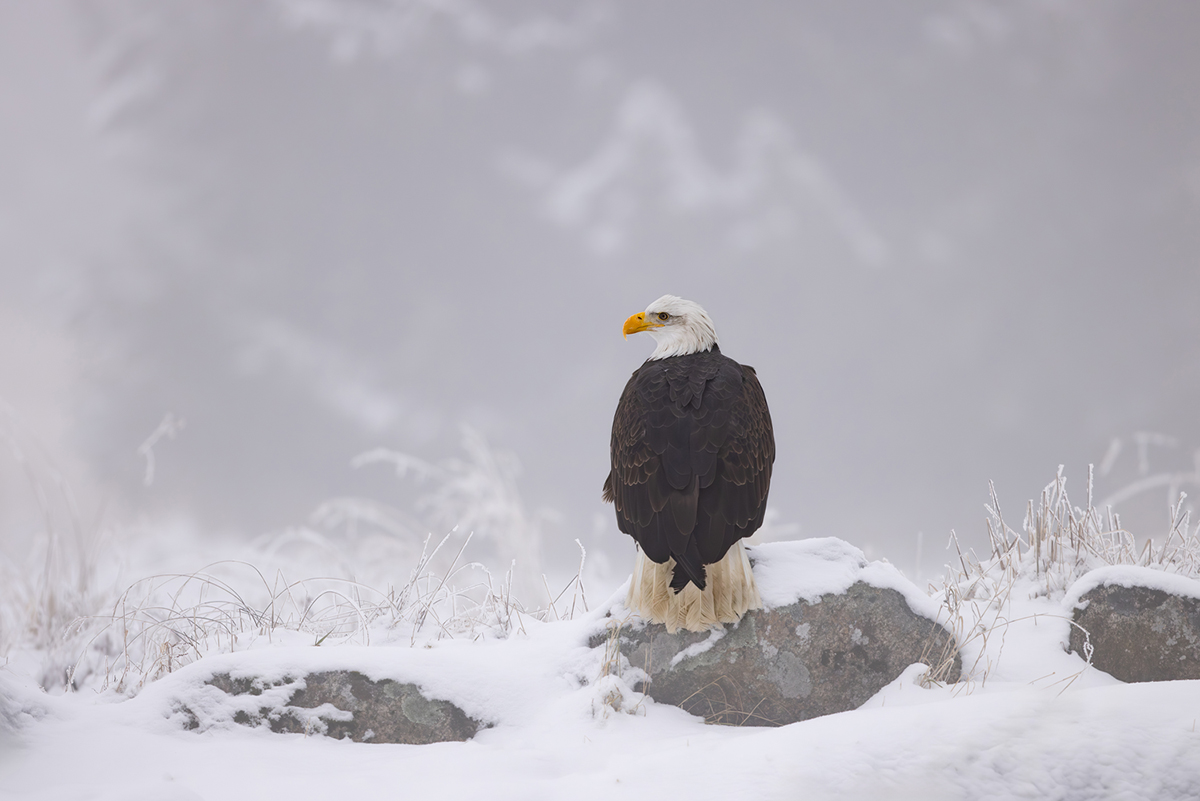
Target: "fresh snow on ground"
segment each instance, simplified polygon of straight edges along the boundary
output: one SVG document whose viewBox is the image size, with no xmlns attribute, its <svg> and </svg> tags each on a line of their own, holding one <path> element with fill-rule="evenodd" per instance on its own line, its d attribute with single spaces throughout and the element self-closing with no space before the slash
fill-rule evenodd
<svg viewBox="0 0 1200 801">
<path fill-rule="evenodd" d="M 921 666 L 912 667 L 858 710 L 772 729 L 709 726 L 683 711 L 642 698 L 619 676 L 603 674 L 603 648 L 588 649 L 588 638 L 604 631 L 609 615 L 623 616 L 624 588 L 588 613 L 557 623 L 530 620 L 504 638 L 425 639 L 314 647 L 312 636 L 278 631 L 246 650 L 209 655 L 145 685 L 134 697 L 90 688 L 66 695 L 49 695 L 13 666 L 0 669 L 0 799 L 305 799 L 423 797 L 457 799 L 743 798 L 752 799 L 1200 799 L 1200 681 L 1124 685 L 1066 652 L 1069 610 L 1066 600 L 1030 592 L 1018 582 L 1001 614 L 987 619 L 988 601 L 974 611 L 990 621 L 986 634 L 968 626 L 963 645 L 966 682 L 923 688 Z M 492 725 L 468 742 L 416 746 L 356 743 L 252 729 L 232 723 L 240 702 L 204 684 L 216 672 L 279 679 L 320 670 L 351 668 L 373 677 L 411 681 Z M 938 606 L 887 563 L 871 563 L 854 547 L 833 538 L 756 546 L 753 552 L 761 592 L 772 606 L 842 590 L 857 580 L 901 590 L 915 608 L 936 613 Z M 198 714 L 200 731 L 184 731 L 179 708 L 185 704 Z"/>
</svg>

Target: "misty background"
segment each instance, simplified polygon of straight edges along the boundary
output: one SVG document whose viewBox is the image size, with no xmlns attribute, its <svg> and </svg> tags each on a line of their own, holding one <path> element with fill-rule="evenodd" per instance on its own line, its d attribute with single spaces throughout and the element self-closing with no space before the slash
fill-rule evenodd
<svg viewBox="0 0 1200 801">
<path fill-rule="evenodd" d="M 1165 534 L 1171 492 L 1200 490 L 1200 4 L 1125 0 L 697 2 L 669 3 L 365 0 L 0 2 L 0 425 L 9 447 L 0 466 L 0 548 L 19 560 L 44 522 L 29 460 L 70 491 L 86 528 L 141 527 L 166 551 L 176 536 L 241 540 L 330 520 L 330 501 L 362 498 L 403 512 L 414 533 L 488 520 L 453 520 L 461 492 L 430 506 L 431 470 L 485 464 L 520 495 L 519 523 L 537 531 L 522 558 L 545 570 L 574 571 L 580 539 L 603 581 L 623 581 L 634 554 L 600 497 L 613 410 L 625 381 L 653 348 L 649 338 L 620 339 L 621 322 L 665 292 L 699 301 L 715 320 L 725 354 L 756 367 L 772 409 L 778 447 L 768 537 L 839 536 L 923 579 L 939 574 L 949 531 L 979 548 L 990 479 L 1013 526 L 1063 463 L 1075 503 L 1083 505 L 1089 464 L 1096 465 L 1096 502 L 1116 498 L 1136 535 Z M 501 531 L 491 544 L 497 558 L 508 559 Z"/>
</svg>

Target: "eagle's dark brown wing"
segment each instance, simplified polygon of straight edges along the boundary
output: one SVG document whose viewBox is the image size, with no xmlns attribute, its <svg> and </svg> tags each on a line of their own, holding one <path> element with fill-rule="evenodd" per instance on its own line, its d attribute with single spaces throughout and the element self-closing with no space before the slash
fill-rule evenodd
<svg viewBox="0 0 1200 801">
<path fill-rule="evenodd" d="M 650 559 L 661 564 L 673 556 L 677 564 L 671 587 L 681 589 L 690 580 L 703 590 L 706 581 L 703 565 L 718 562 L 736 541 L 753 533 L 762 525 L 775 451 L 771 422 L 765 397 L 754 371 L 726 357 L 716 350 L 647 362 L 629 379 L 615 413 L 611 443 L 612 468 L 604 486 L 604 499 L 615 503 L 619 529 L 633 537 Z"/>
</svg>

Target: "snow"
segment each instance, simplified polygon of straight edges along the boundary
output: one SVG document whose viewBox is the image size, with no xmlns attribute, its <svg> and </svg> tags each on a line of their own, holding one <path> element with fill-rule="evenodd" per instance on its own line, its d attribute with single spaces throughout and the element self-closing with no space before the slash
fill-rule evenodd
<svg viewBox="0 0 1200 801">
<path fill-rule="evenodd" d="M 509 637 L 330 647 L 288 636 L 249 650 L 208 656 L 149 684 L 134 697 L 88 690 L 61 696 L 48 695 L 12 666 L 0 669 L 0 799 L 309 799 L 400 797 L 519 799 L 681 798 L 826 799 L 1192 799 L 1200 797 L 1200 681 L 1124 685 L 1066 652 L 1068 601 L 1015 594 L 1002 622 L 964 638 L 964 666 L 971 679 L 957 685 L 921 687 L 924 666 L 912 666 L 859 709 L 773 729 L 709 727 L 698 718 L 639 696 L 621 676 L 603 674 L 603 648 L 588 649 L 589 638 L 604 631 L 608 613 L 622 615 L 622 587 L 608 601 L 572 621 L 525 623 L 525 631 Z M 248 728 L 232 722 L 240 703 L 204 683 L 217 672 L 275 680 L 334 669 L 357 669 L 372 678 L 408 681 L 491 725 L 468 742 L 416 746 L 356 743 Z M 769 606 L 843 590 L 857 580 L 898 589 L 913 603 L 933 604 L 890 565 L 869 562 L 854 547 L 835 539 L 759 545 L 752 550 L 761 591 Z M 200 731 L 181 729 L 180 705 L 203 711 Z"/>
<path fill-rule="evenodd" d="M 1200 580 L 1158 569 L 1131 565 L 1112 565 L 1092 570 L 1075 582 L 1068 590 L 1064 602 L 1070 608 L 1078 605 L 1083 595 L 1097 587 L 1115 585 L 1127 588 L 1142 587 L 1188 598 L 1200 599 Z"/>
<path fill-rule="evenodd" d="M 718 642 L 725 637 L 727 630 L 723 628 L 711 631 L 706 639 L 695 643 L 681 650 L 673 656 L 669 664 L 670 669 L 676 667 L 680 662 L 697 656 L 709 650 Z"/>
<path fill-rule="evenodd" d="M 811 604 L 819 602 L 822 595 L 843 593 L 853 584 L 860 581 L 874 587 L 899 591 L 914 612 L 937 619 L 939 606 L 890 563 L 883 561 L 869 562 L 861 550 L 841 539 L 830 537 L 760 544 L 748 548 L 760 594 L 767 608 L 779 608 L 803 600 Z"/>
</svg>

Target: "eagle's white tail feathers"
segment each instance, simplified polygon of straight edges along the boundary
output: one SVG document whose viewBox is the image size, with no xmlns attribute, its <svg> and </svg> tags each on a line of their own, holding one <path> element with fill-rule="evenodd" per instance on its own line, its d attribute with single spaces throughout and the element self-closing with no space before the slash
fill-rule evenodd
<svg viewBox="0 0 1200 801">
<path fill-rule="evenodd" d="M 691 631 L 705 631 L 718 624 L 737 622 L 747 611 L 763 607 L 746 552 L 738 540 L 720 562 L 706 566 L 707 578 L 705 590 L 701 591 L 691 582 L 677 594 L 669 587 L 676 561 L 669 559 L 664 565 L 650 561 L 640 549 L 625 605 L 648 622 L 664 623 L 669 633 L 674 633 L 681 628 Z"/>
</svg>

